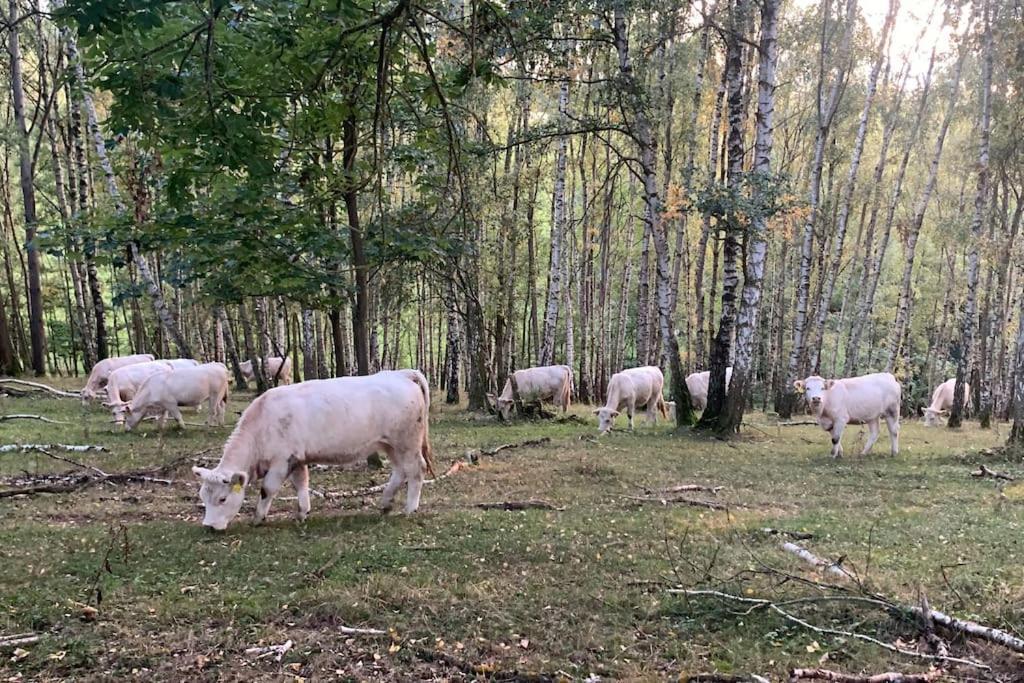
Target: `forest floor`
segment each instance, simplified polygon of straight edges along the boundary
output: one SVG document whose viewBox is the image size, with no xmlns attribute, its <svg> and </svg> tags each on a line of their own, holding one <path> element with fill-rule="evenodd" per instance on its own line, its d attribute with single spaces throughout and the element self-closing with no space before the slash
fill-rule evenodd
<svg viewBox="0 0 1024 683">
<path fill-rule="evenodd" d="M 859 427 L 847 429 L 845 459 L 830 460 L 828 437 L 814 426 L 774 426 L 770 416 L 754 413 L 744 437 L 728 443 L 638 423 L 637 432 L 617 431 L 598 439 L 594 417 L 581 405 L 569 420 L 507 424 L 435 404 L 430 434 L 439 474 L 471 451 L 547 437 L 546 443 L 501 451 L 425 487 L 420 512 L 411 518 L 376 512 L 377 494 L 315 497 L 309 521 L 295 522 L 291 488 L 284 488 L 264 527 L 249 523 L 256 494 L 250 490 L 242 515 L 221 535 L 203 529 L 192 463 L 215 464 L 233 422 L 252 394 L 234 393 L 227 428 L 192 426 L 160 435 L 151 421 L 134 433 L 116 432 L 105 410 L 70 399 L 1 398 L 0 415 L 32 412 L 67 424 L 23 420 L 0 422 L 0 443 L 97 444 L 103 452 L 50 452 L 111 473 L 176 464 L 165 475 L 172 483 L 97 484 L 74 492 L 0 499 L 0 637 L 28 631 L 42 636 L 36 644 L 0 650 L 0 680 L 110 679 L 183 680 L 409 680 L 493 678 L 499 680 L 663 680 L 706 672 L 754 674 L 781 681 L 790 667 L 816 666 L 853 673 L 927 670 L 931 664 L 857 639 L 811 631 L 771 611 L 712 597 L 669 593 L 675 587 L 714 589 L 740 597 L 778 600 L 815 598 L 786 608 L 818 627 L 861 633 L 913 651 L 919 647 L 917 624 L 864 604 L 819 599 L 827 592 L 803 580 L 840 581 L 784 551 L 770 528 L 810 535 L 796 541 L 821 558 L 838 559 L 871 592 L 916 606 L 925 595 L 932 608 L 1018 633 L 1024 626 L 1024 508 L 1019 484 L 969 476 L 980 465 L 1024 479 L 1024 462 L 991 450 L 1004 441 L 1007 429 L 925 429 L 918 420 L 904 421 L 901 454 L 892 460 L 885 430 L 871 456 L 858 457 Z M 946 636 L 952 655 L 986 661 L 992 672 L 945 664 L 947 675 L 978 680 L 1024 680 L 1024 659 L 998 647 Z M 26 475 L 84 471 L 39 452 L 0 452 L 0 490 L 27 483 Z M 385 471 L 311 470 L 313 489 L 336 494 L 384 482 Z M 542 500 L 555 509 L 483 510 L 477 503 Z M 724 487 L 719 492 L 664 493 L 682 483 Z M 385 636 L 343 634 L 341 626 L 382 629 Z M 247 649 L 292 643 L 283 657 Z M 186 413 L 186 421 L 202 422 L 205 414 Z"/>
</svg>

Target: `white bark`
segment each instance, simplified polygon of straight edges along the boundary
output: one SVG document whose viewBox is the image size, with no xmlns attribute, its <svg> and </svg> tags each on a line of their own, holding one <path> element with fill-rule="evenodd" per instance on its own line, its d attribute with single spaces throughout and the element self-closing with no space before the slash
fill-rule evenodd
<svg viewBox="0 0 1024 683">
<path fill-rule="evenodd" d="M 561 290 L 563 273 L 562 256 L 565 216 L 565 193 L 568 137 L 563 135 L 559 139 L 557 144 L 551 234 L 551 250 L 548 293 L 543 326 L 543 332 L 540 356 L 540 365 L 550 365 L 554 363 L 555 333 L 562 295 Z M 558 104 L 560 125 L 566 123 L 569 95 L 569 83 L 567 74 L 560 86 Z"/>
</svg>

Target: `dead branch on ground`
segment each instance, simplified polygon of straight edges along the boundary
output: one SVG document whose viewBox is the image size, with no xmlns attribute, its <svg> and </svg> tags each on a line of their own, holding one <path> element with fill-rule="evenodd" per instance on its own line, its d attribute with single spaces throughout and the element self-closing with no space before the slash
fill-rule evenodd
<svg viewBox="0 0 1024 683">
<path fill-rule="evenodd" d="M 814 533 L 776 529 L 767 527 L 761 530 L 766 534 L 780 536 L 786 536 L 798 540 L 809 540 L 814 537 Z"/>
<path fill-rule="evenodd" d="M 665 493 L 677 493 L 695 491 L 708 492 L 715 495 L 726 487 L 722 486 L 712 486 L 697 484 L 683 484 L 663 489 L 658 492 Z"/>
<path fill-rule="evenodd" d="M 743 675 L 712 673 L 701 673 L 690 675 L 684 675 L 680 676 L 680 681 L 684 683 L 769 683 L 769 679 L 755 674 Z"/>
<path fill-rule="evenodd" d="M 983 464 L 979 464 L 979 469 L 970 473 L 970 477 L 981 478 L 990 477 L 998 480 L 1015 481 L 1015 477 L 1010 475 L 992 470 Z"/>
<path fill-rule="evenodd" d="M 293 647 L 293 641 L 290 639 L 280 645 L 276 645 L 260 647 L 250 647 L 245 650 L 245 654 L 250 655 L 256 655 L 257 660 L 273 656 L 276 662 L 280 662 L 285 654 Z"/>
<path fill-rule="evenodd" d="M 108 473 L 96 467 L 57 455 L 41 448 L 35 448 L 34 450 L 56 460 L 65 462 L 87 471 L 81 475 L 67 474 L 47 474 L 30 476 L 22 479 L 26 484 L 0 491 L 0 498 L 27 496 L 46 493 L 57 494 L 74 492 L 99 483 L 125 484 L 130 483 L 148 483 L 166 485 L 173 485 L 171 480 L 154 476 L 163 472 L 163 468 L 125 472 Z"/>
<path fill-rule="evenodd" d="M 36 420 L 51 424 L 55 424 L 66 425 L 70 423 L 64 421 L 54 420 L 43 416 L 31 414 L 10 414 L 8 415 L 0 415 L 0 422 L 4 421 L 24 419 L 25 420 Z"/>
<path fill-rule="evenodd" d="M 669 497 L 647 496 L 621 496 L 622 498 L 643 503 L 660 503 L 661 505 L 680 504 L 695 507 L 703 507 L 720 511 L 728 511 L 733 509 L 749 507 L 745 505 L 732 503 L 723 503 L 712 501 L 698 499 L 682 496 Z"/>
<path fill-rule="evenodd" d="M 505 681 L 519 683 L 551 683 L 566 678 L 558 674 L 527 672 L 516 670 L 496 670 L 493 666 L 485 664 L 475 665 L 438 650 L 431 650 L 424 648 L 416 648 L 414 651 L 417 657 L 427 662 L 441 664 L 457 670 L 471 677 L 481 676 L 491 680 Z"/>
<path fill-rule="evenodd" d="M 943 672 L 936 670 L 915 674 L 905 674 L 893 672 L 865 676 L 845 674 L 821 668 L 806 669 L 802 668 L 795 668 L 790 671 L 789 683 L 795 683 L 800 680 L 819 680 L 832 681 L 838 683 L 929 683 L 938 679 Z"/>
<path fill-rule="evenodd" d="M 819 426 L 819 423 L 816 421 L 804 420 L 806 421 L 794 421 L 780 422 L 776 425 L 780 427 L 799 426 Z"/>
<path fill-rule="evenodd" d="M 41 639 L 40 635 L 30 632 L 22 633 L 5 636 L 0 636 L 0 648 L 18 647 L 35 644 Z"/>
<path fill-rule="evenodd" d="M 0 385 L 16 391 L 20 388 L 25 388 L 39 392 L 43 392 L 59 398 L 81 398 L 80 392 L 70 392 L 57 389 L 46 384 L 13 378 L 0 378 Z"/>
<path fill-rule="evenodd" d="M 541 438 L 529 440 L 518 443 L 503 444 L 489 449 L 475 449 L 478 454 L 489 456 L 497 456 L 501 451 L 543 445 L 551 442 L 550 437 L 541 437 Z"/>
<path fill-rule="evenodd" d="M 517 511 L 533 509 L 538 509 L 558 511 L 563 511 L 565 507 L 557 507 L 545 501 L 541 500 L 531 499 L 532 500 L 476 503 L 475 507 L 486 510 L 494 510 Z"/>
<path fill-rule="evenodd" d="M 84 452 L 91 451 L 108 452 L 105 447 L 98 445 L 55 444 L 8 444 L 4 445 L 0 445 L 0 453 L 18 451 L 25 452 L 42 450 L 61 450 L 69 452 Z"/>
</svg>

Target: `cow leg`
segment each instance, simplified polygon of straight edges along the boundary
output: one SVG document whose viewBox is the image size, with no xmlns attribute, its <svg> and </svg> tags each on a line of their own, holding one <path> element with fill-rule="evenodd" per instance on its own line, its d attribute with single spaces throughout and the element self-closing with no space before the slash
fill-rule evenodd
<svg viewBox="0 0 1024 683">
<path fill-rule="evenodd" d="M 305 463 L 301 463 L 294 466 L 289 477 L 297 493 L 297 516 L 300 521 L 304 521 L 309 513 L 310 509 L 309 476 L 308 467 Z"/>
<path fill-rule="evenodd" d="M 899 434 L 900 428 L 898 415 L 896 416 L 886 416 L 887 426 L 891 442 L 891 456 L 897 456 L 899 449 Z"/>
<path fill-rule="evenodd" d="M 424 463 L 418 448 L 406 458 L 406 463 L 403 469 L 405 470 L 405 480 L 407 483 L 407 490 L 405 512 L 408 515 L 415 513 L 418 508 L 420 499 L 424 476 L 423 477 Z"/>
<path fill-rule="evenodd" d="M 846 421 L 835 421 L 830 431 L 833 447 L 832 445 L 831 456 L 834 458 L 840 458 L 843 454 L 843 448 L 841 442 L 841 437 L 846 425 Z"/>
<path fill-rule="evenodd" d="M 646 415 L 649 423 L 655 426 L 657 425 L 657 407 L 658 403 L 657 398 L 652 398 L 648 403 L 646 409 Z"/>
<path fill-rule="evenodd" d="M 179 408 L 177 405 L 175 405 L 168 410 L 169 414 L 174 418 L 178 425 L 180 429 L 184 430 L 186 426 Z"/>
<path fill-rule="evenodd" d="M 259 524 L 265 520 L 271 506 L 273 498 L 277 494 L 287 475 L 279 469 L 272 469 L 265 476 L 262 482 L 259 501 L 257 502 L 254 523 Z"/>
<path fill-rule="evenodd" d="M 391 460 L 392 472 L 389 480 L 385 486 L 380 503 L 380 508 L 383 513 L 388 513 L 391 509 L 394 496 L 401 485 L 405 480 L 405 474 L 402 469 L 395 462 L 393 458 L 388 458 Z"/>
<path fill-rule="evenodd" d="M 861 452 L 861 455 L 867 455 L 879 437 L 880 429 L 879 419 L 875 419 L 867 422 L 868 432 L 868 438 Z"/>
<path fill-rule="evenodd" d="M 635 427 L 634 422 L 634 416 L 635 408 L 634 403 L 631 401 L 626 403 L 626 408 L 628 420 L 628 424 L 630 431 L 634 431 Z"/>
</svg>

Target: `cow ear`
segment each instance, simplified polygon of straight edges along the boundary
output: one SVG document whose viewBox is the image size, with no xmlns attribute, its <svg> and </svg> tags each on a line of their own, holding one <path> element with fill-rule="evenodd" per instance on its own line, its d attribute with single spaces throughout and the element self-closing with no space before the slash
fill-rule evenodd
<svg viewBox="0 0 1024 683">
<path fill-rule="evenodd" d="M 612 411 L 611 415 L 612 417 L 616 417 L 619 416 L 620 412 L 616 410 L 614 411 Z"/>
<path fill-rule="evenodd" d="M 245 485 L 246 481 L 246 475 L 240 471 L 233 473 L 229 482 L 233 490 L 237 489 L 240 490 Z"/>
<path fill-rule="evenodd" d="M 600 413 L 601 409 L 594 409 L 593 408 L 592 413 L 596 415 Z"/>
<path fill-rule="evenodd" d="M 835 382 L 835 380 L 831 379 L 827 380 L 826 380 L 824 389 L 828 390 L 832 388 Z"/>
<path fill-rule="evenodd" d="M 795 389 L 799 393 L 804 393 L 805 389 L 805 384 L 803 380 L 795 380 L 793 384 Z"/>
</svg>

